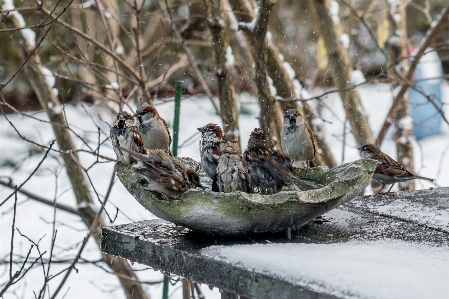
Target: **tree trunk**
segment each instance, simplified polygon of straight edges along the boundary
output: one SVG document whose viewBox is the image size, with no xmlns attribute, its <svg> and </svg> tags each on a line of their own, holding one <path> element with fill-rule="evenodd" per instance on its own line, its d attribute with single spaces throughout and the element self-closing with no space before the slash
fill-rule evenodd
<svg viewBox="0 0 449 299">
<path fill-rule="evenodd" d="M 350 61 L 348 52 L 343 46 L 339 39 L 344 36 L 338 16 L 332 16 L 330 12 L 331 0 L 309 0 L 310 6 L 318 22 L 318 29 L 324 41 L 328 54 L 329 63 L 328 64 L 335 83 L 340 92 L 339 93 L 341 98 L 356 141 L 359 146 L 368 143 L 373 143 L 374 139 L 363 107 L 357 90 L 348 90 L 351 86 L 350 81 L 352 66 Z"/>
<path fill-rule="evenodd" d="M 293 82 L 290 78 L 283 64 L 279 50 L 272 41 L 267 39 L 266 41 L 267 45 L 267 62 L 268 74 L 273 80 L 273 84 L 276 89 L 279 96 L 285 99 L 299 98 L 294 89 Z M 321 132 L 321 121 L 313 111 L 312 107 L 307 102 L 303 102 L 305 119 L 314 136 L 318 149 L 318 155 L 316 155 L 316 165 L 326 165 L 330 167 L 336 166 L 337 164 Z M 256 17 L 252 6 L 248 0 L 228 0 L 239 22 L 244 22 L 249 23 Z M 296 101 L 282 101 L 280 105 L 284 111 L 287 109 L 297 109 L 298 107 Z M 249 43 L 248 44 L 251 48 L 251 52 L 255 53 L 260 50 Z M 244 31 L 246 38 L 250 39 L 247 32 Z M 278 108 L 276 113 L 282 115 Z M 315 122 L 315 126 L 311 124 Z"/>
<path fill-rule="evenodd" d="M 89 229 L 92 225 L 96 215 L 94 208 L 94 204 L 76 152 L 72 152 L 76 149 L 70 134 L 66 121 L 62 112 L 62 107 L 60 102 L 53 89 L 48 83 L 48 74 L 44 75 L 37 48 L 23 69 L 27 78 L 41 105 L 47 114 L 52 125 L 56 140 L 60 150 L 67 153 L 61 155 L 77 201 L 77 208 L 83 221 Z M 145 293 L 136 276 L 128 264 L 126 260 L 104 254 L 102 254 L 103 261 L 112 269 L 119 279 L 126 294 L 127 298 L 135 298 L 144 299 L 148 298 Z M 95 241 L 100 247 L 101 239 L 101 229 L 104 225 L 104 221 L 100 217 L 98 225 L 93 234 Z M 24 61 L 30 54 L 34 47 L 29 45 L 22 38 L 22 41 L 25 47 L 21 47 L 24 51 L 19 51 L 22 61 Z M 6 22 L 10 28 L 21 28 L 15 17 Z M 13 36 L 18 36 L 23 37 L 19 33 Z"/>
<path fill-rule="evenodd" d="M 280 130 L 282 125 L 276 102 L 273 93 L 272 80 L 271 82 L 268 76 L 267 59 L 267 47 L 266 36 L 268 28 L 268 23 L 272 7 L 276 4 L 276 1 L 270 0 L 262 0 L 259 12 L 255 24 L 240 25 L 239 28 L 244 31 L 249 41 L 255 51 L 254 50 L 255 66 L 255 81 L 258 93 L 258 99 L 261 110 L 259 120 L 261 128 L 263 128 L 271 138 L 273 144 L 280 148 Z"/>
<path fill-rule="evenodd" d="M 406 12 L 405 2 L 401 2 L 398 6 L 394 3 L 390 4 L 389 18 L 390 30 L 390 39 L 386 42 L 387 54 L 389 55 L 390 61 L 402 76 L 405 78 L 409 70 L 409 64 L 407 59 L 401 59 L 410 56 L 408 48 L 407 39 Z M 402 164 L 410 171 L 414 174 L 414 169 L 413 148 L 411 142 L 411 138 L 413 138 L 413 121 L 411 118 L 411 110 L 408 90 L 403 96 L 400 104 L 395 114 L 394 121 L 396 131 L 394 136 L 397 150 L 397 159 Z M 399 183 L 399 190 L 415 190 L 415 184 L 413 180 Z M 388 43 L 394 35 L 401 42 L 398 44 Z M 394 18 L 395 14 L 399 14 L 400 18 Z M 403 34 L 397 36 L 398 31 Z M 390 73 L 391 76 L 395 77 L 395 74 Z M 388 5 L 388 2 L 384 4 Z"/>
<path fill-rule="evenodd" d="M 218 90 L 220 105 L 220 113 L 222 120 L 222 125 L 224 132 L 232 132 L 240 139 L 238 117 L 239 114 L 238 107 L 233 80 L 233 75 L 234 57 L 230 46 L 228 32 L 225 26 L 223 13 L 223 9 L 225 0 L 207 0 L 207 21 L 212 37 L 212 41 L 215 57 L 215 72 L 218 84 Z"/>
</svg>

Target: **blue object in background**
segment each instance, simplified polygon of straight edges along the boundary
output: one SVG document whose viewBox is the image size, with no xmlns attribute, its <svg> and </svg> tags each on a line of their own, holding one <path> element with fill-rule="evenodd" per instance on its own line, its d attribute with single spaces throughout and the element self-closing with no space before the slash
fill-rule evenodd
<svg viewBox="0 0 449 299">
<path fill-rule="evenodd" d="M 413 88 L 410 89 L 411 116 L 413 120 L 413 134 L 418 140 L 430 136 L 439 134 L 441 128 L 442 118 L 435 106 L 424 96 Z M 419 62 L 414 74 L 414 80 L 417 87 L 426 94 L 432 97 L 434 103 L 441 109 L 442 105 L 441 96 L 441 91 L 443 71 L 440 58 L 435 50 L 431 48 L 429 48 Z M 440 78 L 438 79 L 419 81 L 428 78 Z"/>
</svg>

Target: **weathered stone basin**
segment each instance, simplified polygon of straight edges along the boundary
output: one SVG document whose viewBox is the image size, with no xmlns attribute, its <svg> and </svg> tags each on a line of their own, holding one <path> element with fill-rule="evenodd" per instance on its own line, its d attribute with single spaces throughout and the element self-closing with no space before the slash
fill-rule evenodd
<svg viewBox="0 0 449 299">
<path fill-rule="evenodd" d="M 191 189 L 186 192 L 178 199 L 168 201 L 159 194 L 146 189 L 141 183 L 142 177 L 139 173 L 118 162 L 115 166 L 116 174 L 126 188 L 145 208 L 158 217 L 176 224 L 184 226 L 196 231 L 219 235 L 233 235 L 255 233 L 277 232 L 292 228 L 298 228 L 317 216 L 321 215 L 350 200 L 364 190 L 371 180 L 378 162 L 370 159 L 362 159 L 330 169 L 325 167 L 319 167 L 307 170 L 303 169 L 295 169 L 295 175 L 299 178 L 313 181 L 322 185 L 320 189 L 301 191 L 283 191 L 273 195 L 249 194 L 241 192 L 227 193 L 221 193 L 198 189 Z M 200 176 L 204 176 L 199 163 L 189 158 L 177 158 L 178 162 L 199 172 Z"/>
</svg>

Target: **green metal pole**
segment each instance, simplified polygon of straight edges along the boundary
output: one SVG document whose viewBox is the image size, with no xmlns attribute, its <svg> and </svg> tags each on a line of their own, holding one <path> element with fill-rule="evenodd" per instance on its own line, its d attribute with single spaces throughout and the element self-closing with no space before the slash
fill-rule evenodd
<svg viewBox="0 0 449 299">
<path fill-rule="evenodd" d="M 174 113 L 173 134 L 173 155 L 176 157 L 178 153 L 179 127 L 180 117 L 180 105 L 182 93 L 182 82 L 180 81 L 176 81 L 175 86 L 175 106 Z"/>
<path fill-rule="evenodd" d="M 164 275 L 163 284 L 163 286 L 162 299 L 168 299 L 169 282 L 169 280 L 168 276 Z"/>
</svg>

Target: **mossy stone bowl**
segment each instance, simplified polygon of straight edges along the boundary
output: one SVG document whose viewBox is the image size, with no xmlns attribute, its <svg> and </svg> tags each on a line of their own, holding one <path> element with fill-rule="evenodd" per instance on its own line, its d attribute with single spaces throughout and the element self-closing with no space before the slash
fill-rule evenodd
<svg viewBox="0 0 449 299">
<path fill-rule="evenodd" d="M 195 231 L 218 235 L 240 235 L 254 233 L 272 233 L 300 227 L 309 221 L 350 200 L 362 192 L 371 181 L 377 162 L 370 159 L 361 159 L 334 168 L 320 167 L 309 169 L 295 169 L 295 175 L 299 178 L 313 181 L 324 186 L 318 189 L 301 191 L 283 191 L 272 195 L 248 194 L 243 192 L 221 193 L 198 189 L 191 189 L 186 192 L 178 199 L 168 201 L 158 193 L 146 189 L 142 182 L 142 175 L 119 162 L 116 163 L 115 168 L 118 177 L 129 192 L 148 210 L 156 216 L 163 219 L 189 228 Z M 201 164 L 189 158 L 176 158 L 179 163 L 198 172 L 202 176 L 206 176 L 201 171 Z"/>
</svg>

